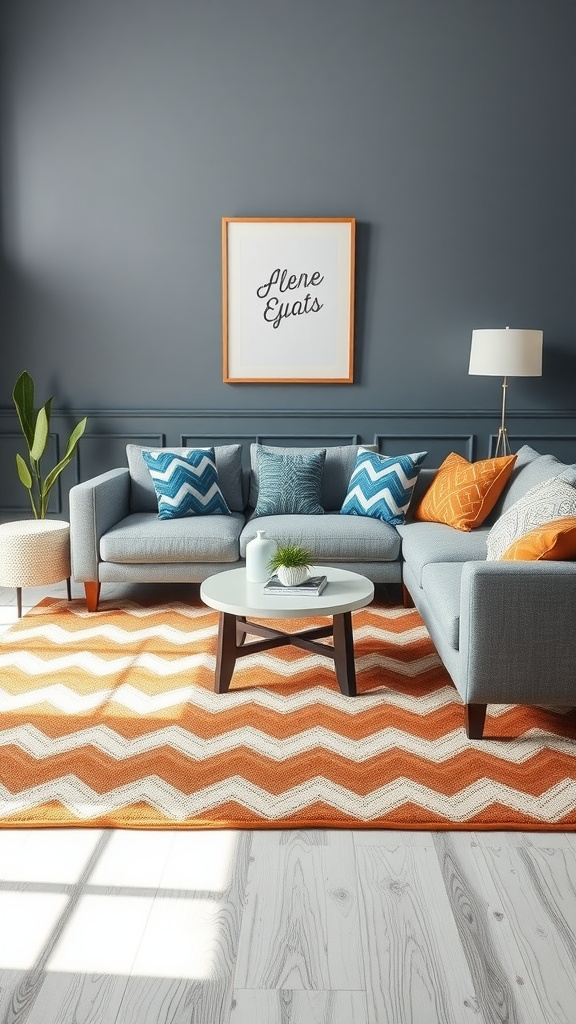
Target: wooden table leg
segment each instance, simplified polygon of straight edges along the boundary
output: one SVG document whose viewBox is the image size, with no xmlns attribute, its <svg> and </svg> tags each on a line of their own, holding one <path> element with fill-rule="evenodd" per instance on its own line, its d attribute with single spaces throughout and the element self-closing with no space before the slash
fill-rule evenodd
<svg viewBox="0 0 576 1024">
<path fill-rule="evenodd" d="M 219 616 L 218 641 L 215 680 L 215 693 L 223 693 L 228 691 L 236 660 L 236 615 L 221 612 Z"/>
<path fill-rule="evenodd" d="M 333 615 L 333 639 L 335 671 L 341 692 L 345 695 L 356 696 L 356 680 L 351 612 Z"/>
<path fill-rule="evenodd" d="M 241 629 L 241 625 L 247 622 L 246 616 L 236 616 L 236 642 L 237 646 L 241 646 L 245 643 L 246 633 L 245 629 Z"/>
</svg>

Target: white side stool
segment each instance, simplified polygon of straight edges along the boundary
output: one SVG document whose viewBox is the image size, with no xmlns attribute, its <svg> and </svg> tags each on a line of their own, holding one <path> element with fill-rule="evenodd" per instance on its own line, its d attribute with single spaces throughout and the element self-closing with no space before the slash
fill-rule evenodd
<svg viewBox="0 0 576 1024">
<path fill-rule="evenodd" d="M 66 579 L 68 600 L 71 600 L 70 572 L 70 529 L 68 521 L 42 520 L 24 520 L 0 524 L 0 586 L 15 587 L 17 592 L 18 619 L 22 614 L 22 588 L 29 586 L 40 586 L 52 584 Z"/>
</svg>

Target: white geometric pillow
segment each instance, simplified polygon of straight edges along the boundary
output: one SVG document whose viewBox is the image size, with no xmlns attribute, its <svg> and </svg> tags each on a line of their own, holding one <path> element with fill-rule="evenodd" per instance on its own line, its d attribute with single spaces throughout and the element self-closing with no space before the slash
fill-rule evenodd
<svg viewBox="0 0 576 1024">
<path fill-rule="evenodd" d="M 512 543 L 533 529 L 545 523 L 567 516 L 576 515 L 576 489 L 559 476 L 555 476 L 533 487 L 498 519 L 489 532 L 487 539 L 487 560 L 499 560 Z"/>
</svg>

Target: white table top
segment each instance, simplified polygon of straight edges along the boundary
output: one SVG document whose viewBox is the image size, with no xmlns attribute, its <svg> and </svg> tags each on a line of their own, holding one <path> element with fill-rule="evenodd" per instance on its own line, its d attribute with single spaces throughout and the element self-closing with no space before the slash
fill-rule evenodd
<svg viewBox="0 0 576 1024">
<path fill-rule="evenodd" d="M 225 613 L 263 618 L 299 618 L 309 616 L 339 614 L 364 607 L 372 601 L 374 594 L 374 587 L 371 581 L 359 574 L 347 570 L 321 566 L 312 566 L 310 575 L 326 575 L 329 582 L 320 596 L 280 596 L 263 594 L 264 583 L 250 583 L 246 581 L 246 572 L 243 567 L 218 573 L 208 578 L 201 584 L 200 597 L 208 606 Z"/>
</svg>

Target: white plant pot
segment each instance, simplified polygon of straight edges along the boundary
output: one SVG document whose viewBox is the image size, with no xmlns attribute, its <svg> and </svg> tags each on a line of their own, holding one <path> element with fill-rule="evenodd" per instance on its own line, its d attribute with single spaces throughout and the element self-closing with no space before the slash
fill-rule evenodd
<svg viewBox="0 0 576 1024">
<path fill-rule="evenodd" d="M 297 586 L 303 583 L 308 577 L 308 568 L 304 566 L 292 567 L 280 566 L 277 571 L 277 574 L 280 581 L 284 586 Z"/>
</svg>

